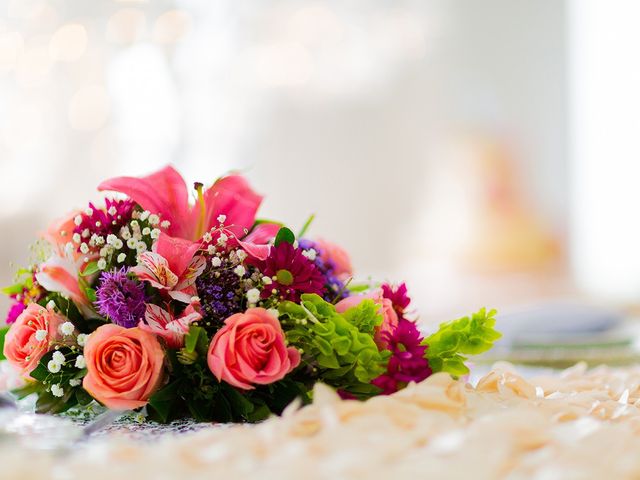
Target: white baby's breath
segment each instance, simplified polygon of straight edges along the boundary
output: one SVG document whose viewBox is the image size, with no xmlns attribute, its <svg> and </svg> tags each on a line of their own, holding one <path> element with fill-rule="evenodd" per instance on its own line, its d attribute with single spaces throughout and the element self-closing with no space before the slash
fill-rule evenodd
<svg viewBox="0 0 640 480">
<path fill-rule="evenodd" d="M 64 391 L 60 384 L 55 384 L 51 386 L 51 391 L 52 395 L 59 398 L 64 396 Z"/>
<path fill-rule="evenodd" d="M 82 347 L 86 344 L 87 338 L 88 340 L 89 335 L 82 333 L 80 335 L 79 333 L 76 339 L 77 344 Z"/>
<path fill-rule="evenodd" d="M 58 351 L 54 351 L 52 358 L 52 362 L 53 361 L 60 364 L 60 365 L 64 365 L 64 364 L 66 360 L 64 354 L 61 353 L 63 352 Z"/>
<path fill-rule="evenodd" d="M 60 333 L 65 336 L 69 336 L 72 335 L 75 329 L 73 323 L 69 322 L 64 322 L 59 328 Z M 55 352 L 58 353 L 60 352 Z"/>
<path fill-rule="evenodd" d="M 254 304 L 258 302 L 260 298 L 260 292 L 257 288 L 252 288 L 246 292 L 247 301 L 253 304 Z"/>
<path fill-rule="evenodd" d="M 80 369 L 84 369 L 86 366 L 86 361 L 83 355 L 78 355 L 76 358 L 75 364 L 74 364 L 76 368 Z"/>
<path fill-rule="evenodd" d="M 52 360 L 50 360 L 47 364 L 47 368 L 50 373 L 55 373 L 53 374 L 60 372 L 61 368 L 61 364 Z"/>
</svg>

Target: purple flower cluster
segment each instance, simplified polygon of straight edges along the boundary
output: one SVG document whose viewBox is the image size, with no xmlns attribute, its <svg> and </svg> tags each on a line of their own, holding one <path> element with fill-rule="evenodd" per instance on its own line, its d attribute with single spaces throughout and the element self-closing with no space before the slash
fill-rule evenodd
<svg viewBox="0 0 640 480">
<path fill-rule="evenodd" d="M 123 200 L 105 199 L 105 209 L 96 207 L 93 203 L 89 203 L 90 215 L 86 213 L 81 214 L 82 222 L 74 228 L 74 233 L 82 234 L 86 229 L 92 234 L 94 234 L 105 237 L 108 235 L 116 232 L 130 221 L 136 204 L 130 199 Z"/>
<path fill-rule="evenodd" d="M 128 268 L 124 267 L 120 269 L 108 272 L 103 272 L 100 277 L 99 286 L 96 292 L 97 301 L 95 303 L 100 314 L 108 318 L 115 324 L 128 328 L 135 327 L 144 316 L 146 307 L 145 302 L 146 298 L 145 294 L 144 285 L 128 277 Z"/>
<path fill-rule="evenodd" d="M 319 271 L 321 272 L 325 279 L 326 292 L 324 298 L 326 301 L 333 302 L 343 299 L 349 296 L 349 292 L 344 282 L 340 280 L 335 273 L 336 267 L 333 261 L 324 257 L 322 248 L 316 242 L 306 239 L 299 239 L 299 247 L 304 250 L 308 250 L 312 249 L 316 251 L 317 255 L 313 261 Z"/>
<path fill-rule="evenodd" d="M 224 321 L 229 316 L 242 311 L 243 292 L 240 278 L 229 266 L 226 260 L 218 267 L 214 267 L 210 265 L 196 280 L 196 288 L 200 300 L 203 318 L 203 322 L 207 325 L 215 326 L 219 327 Z"/>
</svg>

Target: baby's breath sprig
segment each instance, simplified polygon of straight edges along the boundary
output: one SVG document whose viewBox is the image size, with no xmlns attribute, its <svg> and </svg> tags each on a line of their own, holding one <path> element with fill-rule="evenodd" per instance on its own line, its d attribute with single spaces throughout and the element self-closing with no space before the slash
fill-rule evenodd
<svg viewBox="0 0 640 480">
<path fill-rule="evenodd" d="M 92 235 L 85 250 L 98 251 L 99 257 L 96 261 L 97 270 L 108 270 L 125 266 L 136 266 L 138 255 L 151 249 L 163 230 L 169 228 L 170 222 L 161 220 L 159 215 L 137 209 L 133 211 L 131 220 L 124 225 L 117 231 L 104 237 L 96 235 Z M 81 243 L 80 248 L 83 248 Z"/>
</svg>

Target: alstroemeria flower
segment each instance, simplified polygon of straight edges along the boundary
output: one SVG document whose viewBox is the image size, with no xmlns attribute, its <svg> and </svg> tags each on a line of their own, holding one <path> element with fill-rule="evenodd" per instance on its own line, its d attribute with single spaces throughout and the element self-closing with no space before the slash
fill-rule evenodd
<svg viewBox="0 0 640 480">
<path fill-rule="evenodd" d="M 145 330 L 155 334 L 164 339 L 168 347 L 174 349 L 178 349 L 184 347 L 184 337 L 189 332 L 189 327 L 192 323 L 201 319 L 202 315 L 198 312 L 193 304 L 188 305 L 180 317 L 176 318 L 169 312 L 157 305 L 153 304 L 147 304 L 144 321 L 141 320 L 138 326 L 141 330 Z"/>
<path fill-rule="evenodd" d="M 85 263 L 81 260 L 76 261 L 71 257 L 54 255 L 41 265 L 40 265 L 35 277 L 40 286 L 46 290 L 60 293 L 69 297 L 86 317 L 91 318 L 98 317 L 93 309 L 84 289 L 81 287 L 79 278 L 80 272 L 79 266 Z"/>
<path fill-rule="evenodd" d="M 202 255 L 194 256 L 200 248 L 200 244 L 182 239 L 173 238 L 165 234 L 161 234 L 153 247 L 153 251 L 140 254 L 138 258 L 138 265 L 130 269 L 140 281 L 148 281 L 153 287 L 166 291 L 173 298 L 188 304 L 196 293 L 194 284 L 197 278 L 206 268 L 206 259 Z"/>
</svg>

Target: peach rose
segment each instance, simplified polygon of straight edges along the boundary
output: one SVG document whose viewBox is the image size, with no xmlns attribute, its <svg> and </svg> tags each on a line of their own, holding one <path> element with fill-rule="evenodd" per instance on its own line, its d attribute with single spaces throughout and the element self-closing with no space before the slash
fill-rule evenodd
<svg viewBox="0 0 640 480">
<path fill-rule="evenodd" d="M 42 357 L 50 350 L 52 342 L 59 341 L 62 337 L 59 328 L 62 323 L 67 322 L 65 318 L 33 302 L 22 312 L 11 326 L 5 338 L 4 355 L 9 362 L 25 376 L 35 369 Z"/>
<path fill-rule="evenodd" d="M 109 408 L 117 410 L 127 410 L 141 407 L 147 404 L 150 397 L 161 385 L 165 355 L 155 335 L 137 328 L 125 328 L 111 323 L 100 327 L 90 335 L 84 349 L 84 356 L 88 372 L 83 381 L 83 387 L 96 399 Z"/>
<path fill-rule="evenodd" d="M 342 313 L 351 308 L 359 305 L 363 300 L 370 299 L 380 306 L 379 312 L 383 317 L 382 323 L 377 327 L 374 339 L 379 348 L 387 348 L 388 344 L 384 337 L 383 333 L 387 332 L 391 333 L 398 324 L 398 315 L 393 307 L 393 303 L 388 299 L 383 297 L 381 289 L 376 291 L 362 295 L 354 295 L 346 298 L 337 303 L 335 307 L 338 313 Z"/>
<path fill-rule="evenodd" d="M 331 261 L 334 265 L 335 269 L 334 271 L 336 276 L 343 281 L 352 276 L 353 272 L 351 261 L 349 255 L 346 250 L 334 243 L 319 238 L 316 242 L 321 251 L 321 256 L 326 260 Z"/>
<path fill-rule="evenodd" d="M 216 334 L 211 343 L 208 354 L 208 365 L 215 377 L 241 389 L 249 390 L 254 388 L 251 384 L 270 384 L 283 378 L 300 363 L 300 354 L 295 348 L 286 346 L 284 333 L 278 320 L 263 308 L 250 308 L 244 313 L 235 314 L 227 318 L 224 325 Z"/>
</svg>

